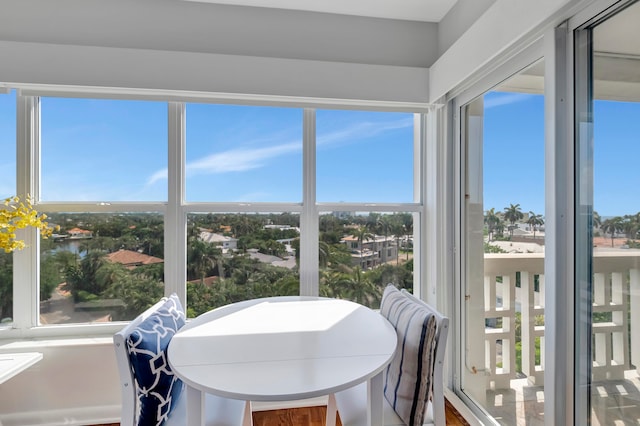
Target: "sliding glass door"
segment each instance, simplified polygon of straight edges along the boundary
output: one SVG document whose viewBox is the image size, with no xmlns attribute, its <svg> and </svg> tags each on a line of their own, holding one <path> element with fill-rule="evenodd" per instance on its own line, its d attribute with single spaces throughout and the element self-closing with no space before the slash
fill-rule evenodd
<svg viewBox="0 0 640 426">
<path fill-rule="evenodd" d="M 545 191 L 544 81 L 544 61 L 539 59 L 486 92 L 463 104 L 460 109 L 461 125 L 461 179 L 462 241 L 461 283 L 462 337 L 461 366 L 462 392 L 489 417 L 503 425 L 544 425 L 544 323 Z"/>
<path fill-rule="evenodd" d="M 636 3 L 576 31 L 576 179 L 576 369 L 575 373 L 577 394 L 575 417 L 579 424 L 606 425 L 638 424 L 640 418 L 640 130 L 640 3 Z"/>
</svg>

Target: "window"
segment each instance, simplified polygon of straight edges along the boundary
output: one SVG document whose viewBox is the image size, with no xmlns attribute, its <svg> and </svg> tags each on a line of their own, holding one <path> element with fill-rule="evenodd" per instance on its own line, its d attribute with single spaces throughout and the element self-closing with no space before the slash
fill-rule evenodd
<svg viewBox="0 0 640 426">
<path fill-rule="evenodd" d="M 576 147 L 576 246 L 576 344 L 580 349 L 575 355 L 576 422 L 596 424 L 634 424 L 640 416 L 640 404 L 635 396 L 639 395 L 640 373 L 640 270 L 637 263 L 640 258 L 640 212 L 639 193 L 640 175 L 636 162 L 640 150 L 636 139 L 640 128 L 640 99 L 636 74 L 640 32 L 635 24 L 640 13 L 640 3 L 635 2 L 616 11 L 607 11 L 606 19 L 598 20 L 596 25 L 576 30 L 577 73 L 576 78 Z"/>
<path fill-rule="evenodd" d="M 464 160 L 463 202 L 464 258 L 461 265 L 463 280 L 461 293 L 465 296 L 460 302 L 464 311 L 462 391 L 500 424 L 510 425 L 517 423 L 514 414 L 525 409 L 528 417 L 544 423 L 544 323 L 545 189 L 545 144 L 544 125 L 543 62 L 539 61 L 461 107 Z"/>
<path fill-rule="evenodd" d="M 0 159 L 0 200 L 16 195 L 16 99 L 15 90 L 8 93 L 0 93 L 0 151 L 2 155 Z M 0 326 L 11 323 L 13 315 L 13 255 L 0 250 Z"/>
<path fill-rule="evenodd" d="M 300 233 L 299 214 L 283 213 L 207 213 L 189 214 L 187 224 L 187 292 L 188 316 L 194 317 L 216 307 L 231 303 L 238 300 L 275 296 L 296 295 L 300 294 L 299 261 Z"/>
<path fill-rule="evenodd" d="M 58 227 L 52 238 L 40 240 L 39 325 L 102 323 L 132 319 L 164 294 L 164 211 L 167 198 L 166 172 L 168 163 L 168 107 L 166 102 L 77 98 L 35 97 L 40 113 L 40 136 L 36 143 L 40 148 L 39 211 L 48 214 L 50 224 Z"/>
<path fill-rule="evenodd" d="M 48 213 L 50 224 L 60 227 L 53 237 L 40 240 L 40 321 L 42 325 L 120 321 L 132 319 L 164 295 L 164 218 L 162 214 L 130 212 L 106 213 Z"/>
<path fill-rule="evenodd" d="M 112 331 L 108 323 L 131 319 L 163 295 L 174 291 L 186 298 L 187 313 L 191 318 L 218 306 L 250 298 L 284 295 L 311 294 L 349 298 L 377 308 L 383 287 L 388 283 L 411 289 L 420 264 L 414 266 L 413 251 L 414 236 L 418 234 L 423 207 L 418 192 L 416 160 L 420 158 L 421 138 L 414 130 L 415 113 L 299 109 L 287 107 L 190 103 L 78 97 L 28 96 L 23 97 L 39 113 L 22 118 L 42 130 L 31 141 L 37 152 L 25 173 L 35 192 L 36 209 L 48 215 L 50 223 L 59 227 L 51 238 L 36 240 L 15 265 L 0 259 L 0 274 L 19 271 L 39 289 L 38 301 L 25 290 L 20 309 L 32 304 L 19 321 L 22 325 L 37 319 L 26 333 L 47 332 L 69 334 L 95 332 L 97 326 Z M 14 303 L 3 298 L 3 314 L 10 318 Z M 27 272 L 36 269 L 32 259 L 37 259 L 40 274 L 33 278 Z M 362 240 L 351 237 L 362 227 Z"/>
<path fill-rule="evenodd" d="M 374 308 L 379 307 L 383 290 L 388 283 L 413 291 L 414 274 L 413 249 L 406 242 L 413 239 L 414 231 L 413 223 L 414 218 L 412 213 L 382 212 L 357 212 L 349 213 L 323 212 L 320 216 L 319 250 L 320 294 L 324 296 L 346 298 Z"/>
<path fill-rule="evenodd" d="M 4 200 L 8 197 L 16 195 L 16 98 L 15 91 L 12 91 L 7 94 L 0 92 L 0 148 L 2 155 L 0 162 L 0 199 Z"/>
<path fill-rule="evenodd" d="M 317 198 L 319 202 L 414 203 L 414 126 L 412 114 L 401 113 L 319 110 L 317 114 Z"/>
<path fill-rule="evenodd" d="M 293 108 L 260 107 L 228 105 L 188 104 L 186 110 L 186 145 L 187 149 L 186 180 L 187 201 L 218 202 L 302 202 L 302 110 Z"/>
<path fill-rule="evenodd" d="M 41 201 L 165 201 L 167 197 L 166 180 L 161 180 L 161 176 L 166 175 L 167 161 L 167 104 L 160 102 L 42 97 L 41 102 Z"/>
</svg>

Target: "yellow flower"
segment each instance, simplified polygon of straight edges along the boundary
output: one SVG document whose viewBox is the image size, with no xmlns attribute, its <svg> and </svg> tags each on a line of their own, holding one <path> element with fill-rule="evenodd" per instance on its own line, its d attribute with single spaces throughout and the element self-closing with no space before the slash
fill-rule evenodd
<svg viewBox="0 0 640 426">
<path fill-rule="evenodd" d="M 39 228 L 42 238 L 47 238 L 52 235 L 54 229 L 45 221 L 48 217 L 44 214 L 38 215 L 37 211 L 33 208 L 30 197 L 26 197 L 25 201 L 20 201 L 19 197 L 15 196 L 4 200 L 5 209 L 0 209 L 0 248 L 8 253 L 25 248 L 25 243 L 21 240 L 16 240 L 15 230 L 30 227 Z"/>
</svg>

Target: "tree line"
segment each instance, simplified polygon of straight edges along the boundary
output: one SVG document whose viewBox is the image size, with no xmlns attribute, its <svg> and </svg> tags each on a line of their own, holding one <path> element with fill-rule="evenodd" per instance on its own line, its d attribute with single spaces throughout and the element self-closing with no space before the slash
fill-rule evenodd
<svg viewBox="0 0 640 426">
<path fill-rule="evenodd" d="M 299 294 L 299 235 L 295 229 L 265 228 L 265 225 L 283 225 L 299 229 L 299 214 L 196 214 L 189 216 L 187 242 L 187 291 L 189 316 L 195 316 L 221 305 L 252 298 Z M 40 301 L 46 304 L 58 287 L 69 292 L 75 303 L 115 299 L 123 304 L 112 315 L 113 320 L 130 319 L 157 301 L 164 293 L 164 276 L 163 263 L 130 267 L 108 260 L 107 255 L 121 249 L 128 250 L 164 259 L 164 218 L 158 214 L 82 214 L 55 213 L 50 215 L 50 222 L 59 225 L 61 235 L 76 227 L 92 231 L 93 238 L 76 241 L 77 251 L 68 250 L 66 244 L 49 239 L 41 241 Z M 413 263 L 408 258 L 410 247 L 408 235 L 412 235 L 412 214 L 372 214 L 339 218 L 329 214 L 321 216 L 319 249 L 320 295 L 347 298 L 374 307 L 378 307 L 384 286 L 390 282 L 404 288 L 413 289 Z M 353 263 L 353 254 L 341 239 L 358 233 L 360 243 L 368 241 L 374 234 L 386 236 L 384 246 L 394 240 L 399 246 L 404 239 L 405 258 L 401 259 L 398 252 L 395 260 L 366 271 Z M 0 259 L 0 318 L 13 317 L 12 256 L 1 254 Z M 292 245 L 295 250 L 295 266 L 290 269 L 261 262 L 249 256 L 248 249 L 256 249 L 261 253 L 280 257 L 286 255 L 284 245 L 276 240 L 294 238 Z M 224 253 L 220 245 L 203 242 L 198 236 L 203 228 L 238 239 L 238 250 Z"/>
<path fill-rule="evenodd" d="M 484 212 L 484 222 L 487 228 L 489 242 L 493 239 L 504 239 L 504 234 L 505 228 L 509 233 L 509 238 L 513 238 L 513 231 L 517 228 L 516 223 L 524 218 L 524 213 L 519 204 L 511 204 L 504 208 L 502 212 L 497 212 L 494 207 Z M 541 214 L 537 214 L 533 211 L 529 211 L 526 222 L 532 230 L 534 239 L 536 233 L 540 227 L 544 225 L 544 218 Z"/>
</svg>

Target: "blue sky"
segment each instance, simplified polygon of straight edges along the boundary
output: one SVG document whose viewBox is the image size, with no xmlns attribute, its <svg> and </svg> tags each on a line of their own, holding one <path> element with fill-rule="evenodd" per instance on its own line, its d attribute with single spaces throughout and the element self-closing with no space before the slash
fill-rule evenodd
<svg viewBox="0 0 640 426">
<path fill-rule="evenodd" d="M 165 201 L 167 196 L 167 103 L 156 102 L 44 98 L 42 105 L 42 197 L 48 201 Z M 226 105 L 187 104 L 186 195 L 188 201 L 265 202 L 300 202 L 302 195 L 302 109 L 293 108 L 255 107 Z M 412 114 L 318 110 L 317 115 L 317 199 L 321 202 L 411 202 L 413 195 L 413 121 Z M 539 95 L 495 92 L 484 96 L 484 207 L 501 211 L 511 203 L 519 203 L 523 211 L 544 214 L 544 132 L 543 97 Z M 595 105 L 594 208 L 603 216 L 622 215 L 640 211 L 634 192 L 640 185 L 640 168 L 635 165 L 640 149 L 640 104 L 598 101 Z M 15 193 L 15 96 L 0 94 L 0 146 L 5 154 L 0 159 L 0 197 Z"/>
<path fill-rule="evenodd" d="M 499 213 L 511 204 L 520 204 L 523 212 L 533 211 L 538 214 L 544 214 L 544 100 L 542 95 L 533 95 L 518 93 L 491 92 L 484 96 L 483 149 L 483 160 L 484 210 L 494 208 Z"/>
<path fill-rule="evenodd" d="M 42 124 L 42 199 L 46 201 L 163 201 L 167 199 L 167 103 L 159 102 L 43 98 L 41 110 Z M 228 105 L 188 104 L 186 108 L 186 201 L 243 202 L 302 202 L 302 128 L 303 110 L 295 108 L 253 107 Z M 320 202 L 411 202 L 413 195 L 413 114 L 349 111 L 317 111 L 317 197 Z"/>
<path fill-rule="evenodd" d="M 0 93 L 0 191 L 0 198 L 4 199 L 15 194 L 15 188 L 16 172 L 15 168 L 16 148 L 15 138 L 16 132 L 16 106 L 15 95 Z"/>
<path fill-rule="evenodd" d="M 544 216 L 544 108 L 542 95 L 496 92 L 485 94 L 484 147 L 484 209 L 495 207 L 496 211 L 502 211 L 510 204 L 520 203 L 523 212 L 533 211 Z M 595 101 L 594 109 L 594 209 L 603 217 L 640 213 L 640 200 L 638 193 L 640 186 L 640 168 L 637 163 L 640 156 L 640 104 L 614 101 Z"/>
</svg>

